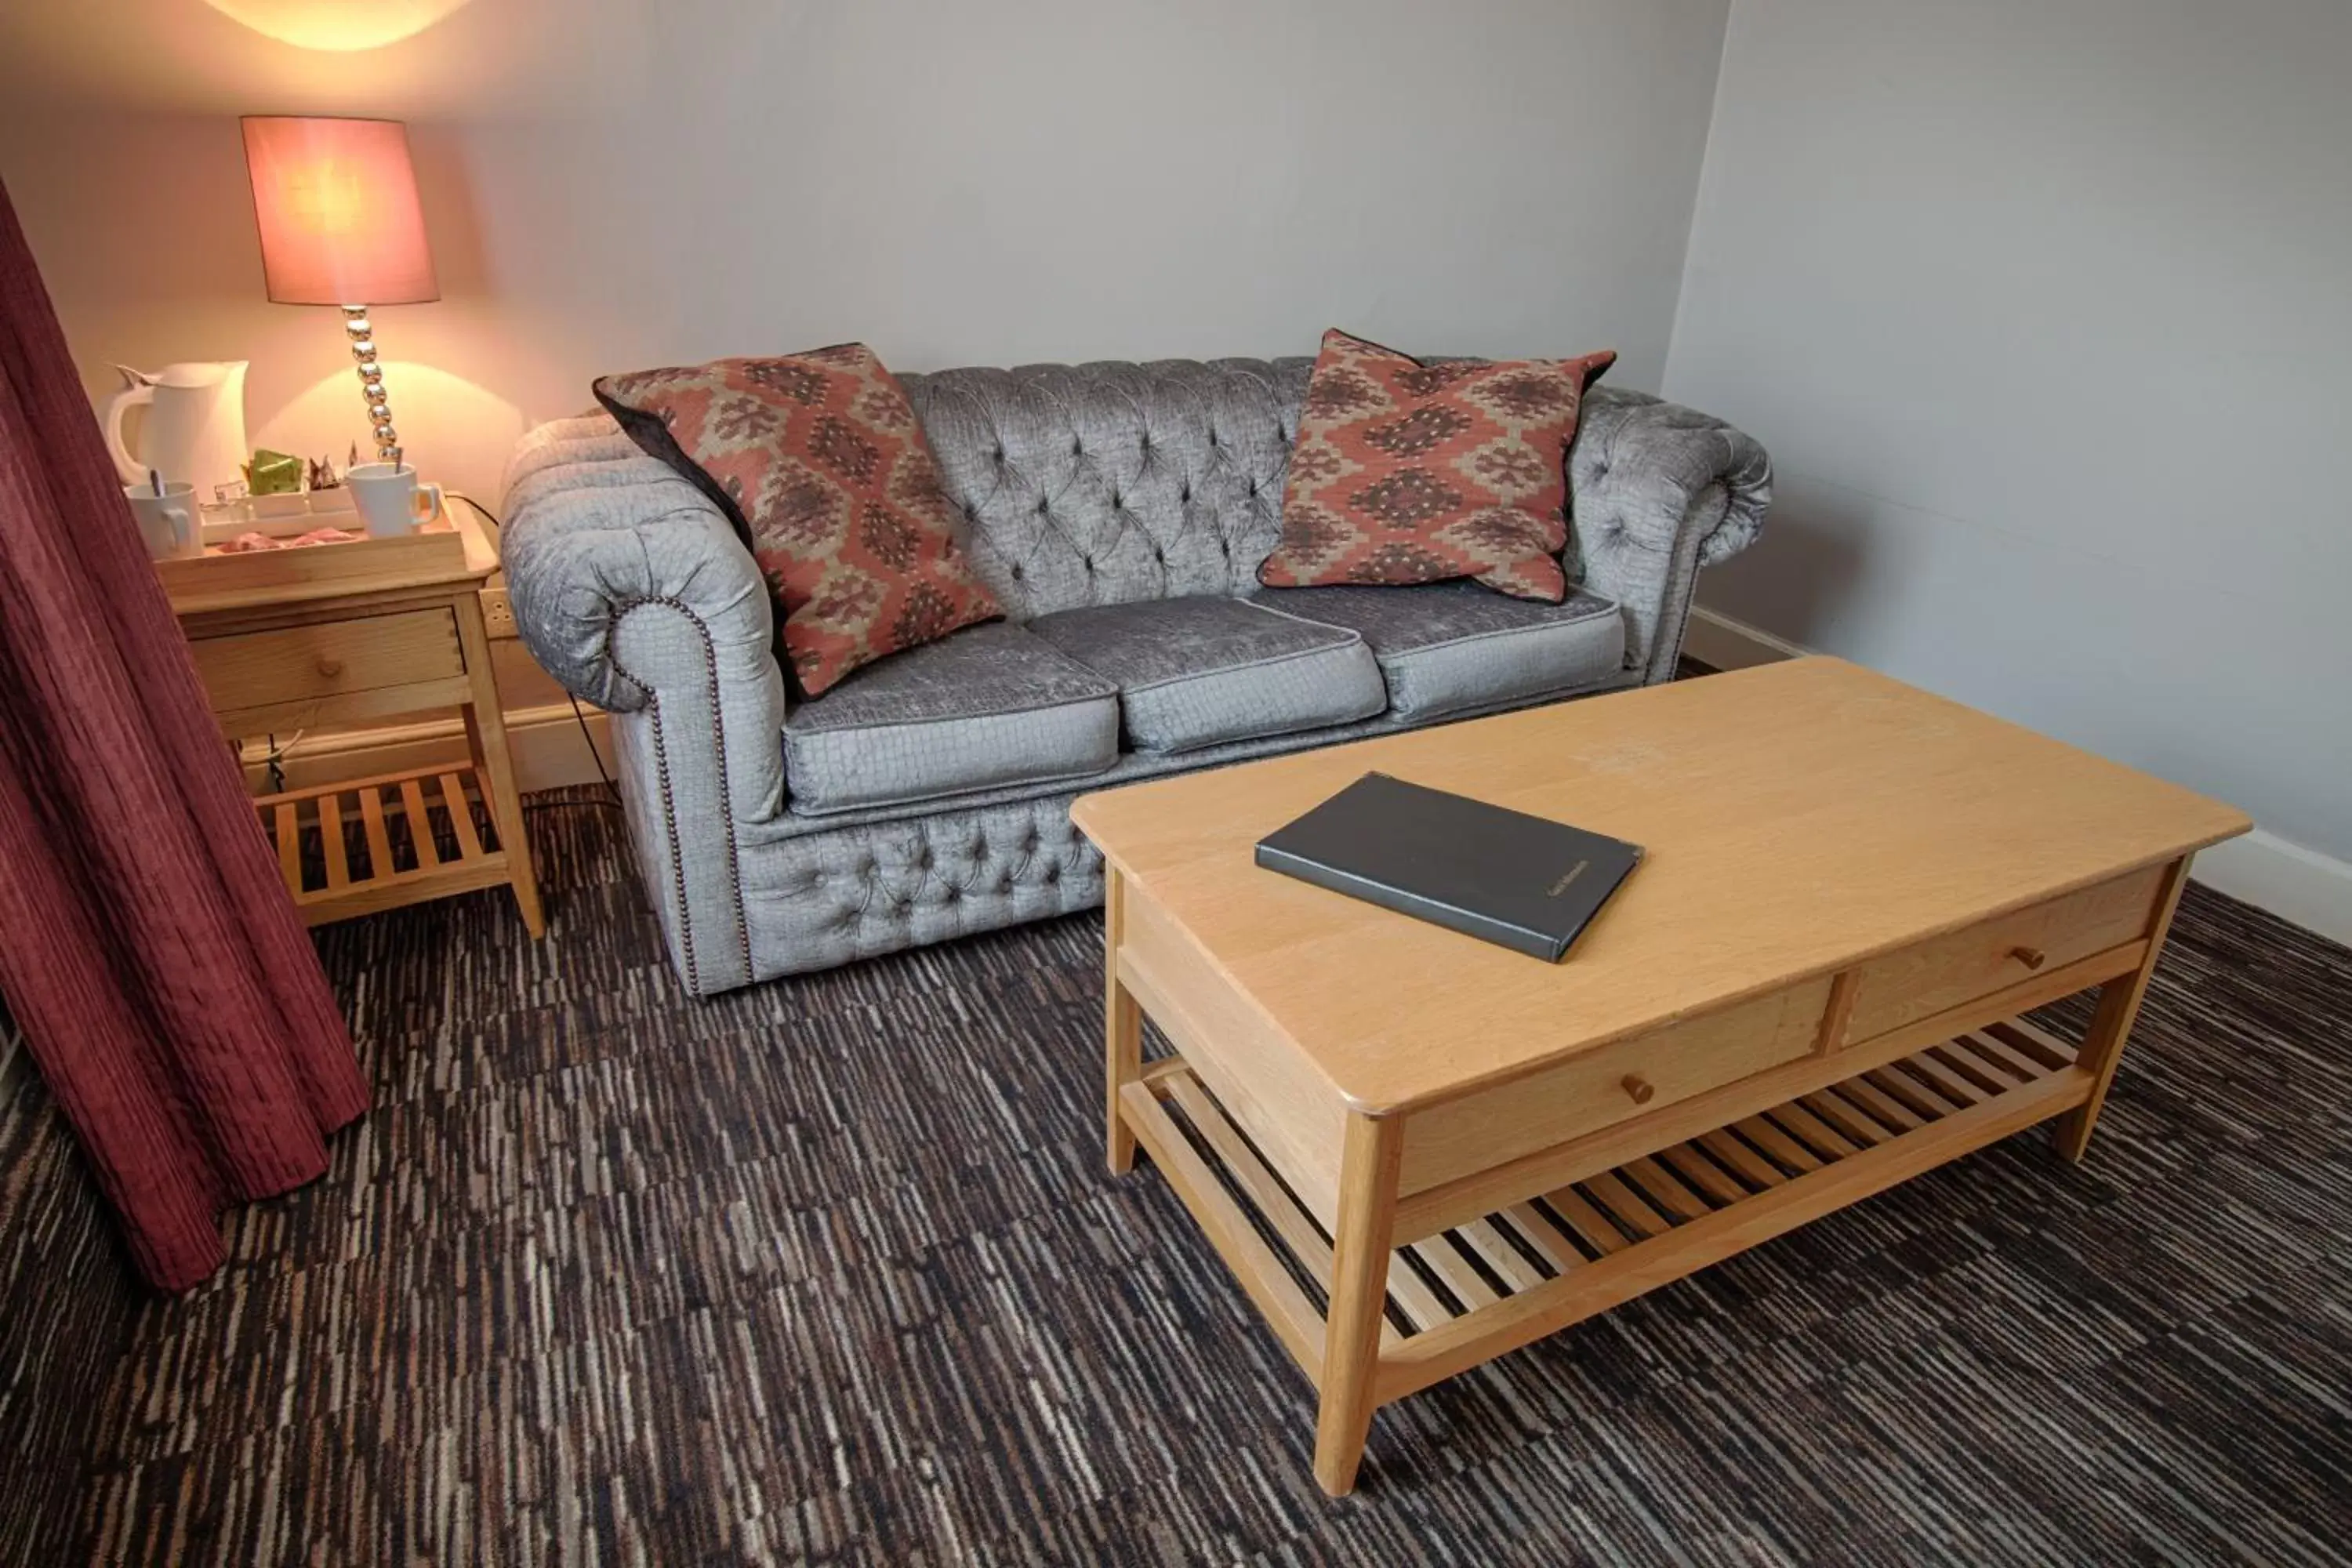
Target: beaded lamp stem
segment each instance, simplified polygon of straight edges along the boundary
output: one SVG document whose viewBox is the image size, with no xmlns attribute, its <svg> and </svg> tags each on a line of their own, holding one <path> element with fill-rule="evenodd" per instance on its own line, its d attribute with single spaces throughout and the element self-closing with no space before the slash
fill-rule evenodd
<svg viewBox="0 0 2352 1568">
<path fill-rule="evenodd" d="M 367 308 L 363 305 L 343 305 L 345 325 L 375 441 L 379 461 L 393 461 L 399 441 L 388 406 Z"/>
</svg>

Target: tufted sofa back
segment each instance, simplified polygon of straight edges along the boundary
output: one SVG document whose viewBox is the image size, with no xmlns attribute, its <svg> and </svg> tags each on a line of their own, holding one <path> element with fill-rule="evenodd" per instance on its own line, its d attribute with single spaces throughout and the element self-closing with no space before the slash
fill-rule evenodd
<svg viewBox="0 0 2352 1568">
<path fill-rule="evenodd" d="M 900 376 L 932 445 L 949 499 L 963 513 L 972 563 L 1015 620 L 1086 605 L 1255 590 L 1256 568 L 1277 543 L 1281 495 L 1312 360 L 1299 357 L 1278 360 L 1171 361 L 953 370 Z"/>
</svg>

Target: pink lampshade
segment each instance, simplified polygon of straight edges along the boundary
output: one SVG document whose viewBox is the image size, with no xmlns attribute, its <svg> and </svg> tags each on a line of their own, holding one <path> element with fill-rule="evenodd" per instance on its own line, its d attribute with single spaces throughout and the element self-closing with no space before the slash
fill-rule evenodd
<svg viewBox="0 0 2352 1568">
<path fill-rule="evenodd" d="M 269 300 L 293 304 L 385 305 L 429 301 L 439 296 L 404 124 L 396 121 L 333 118 L 247 117 L 242 124 Z"/>
</svg>

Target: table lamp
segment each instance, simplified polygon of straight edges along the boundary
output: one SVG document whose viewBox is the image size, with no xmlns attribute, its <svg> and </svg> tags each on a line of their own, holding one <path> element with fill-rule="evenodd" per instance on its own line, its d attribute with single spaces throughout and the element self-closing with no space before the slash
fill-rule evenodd
<svg viewBox="0 0 2352 1568">
<path fill-rule="evenodd" d="M 245 117 L 242 127 L 269 300 L 278 303 L 341 306 L 380 459 L 390 462 L 399 443 L 387 403 L 368 307 L 430 301 L 439 298 L 404 123 L 395 121 L 343 118 Z"/>
</svg>

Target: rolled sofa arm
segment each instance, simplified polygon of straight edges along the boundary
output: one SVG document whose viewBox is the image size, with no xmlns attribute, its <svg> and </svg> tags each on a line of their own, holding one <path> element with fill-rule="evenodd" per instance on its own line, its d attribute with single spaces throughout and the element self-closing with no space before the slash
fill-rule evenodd
<svg viewBox="0 0 2352 1568">
<path fill-rule="evenodd" d="M 1569 462 L 1572 528 L 1570 566 L 1580 566 L 1586 587 L 1618 601 L 1627 613 L 1627 658 L 1649 684 L 1674 679 L 1699 568 L 1729 558 L 1756 539 L 1770 504 L 1772 478 L 1769 458 L 1753 438 L 1720 420 L 1655 397 L 1603 387 L 1595 387 L 1586 403 Z"/>
<path fill-rule="evenodd" d="M 617 770 L 632 837 L 677 967 L 697 994 L 710 994 L 752 979 L 738 849 L 743 826 L 774 819 L 786 804 L 781 731 L 786 705 L 768 588 L 729 521 L 694 487 L 638 450 L 609 417 L 593 416 L 543 426 L 522 439 L 507 468 L 502 560 L 520 635 L 538 662 L 574 694 L 612 712 Z"/>
</svg>

